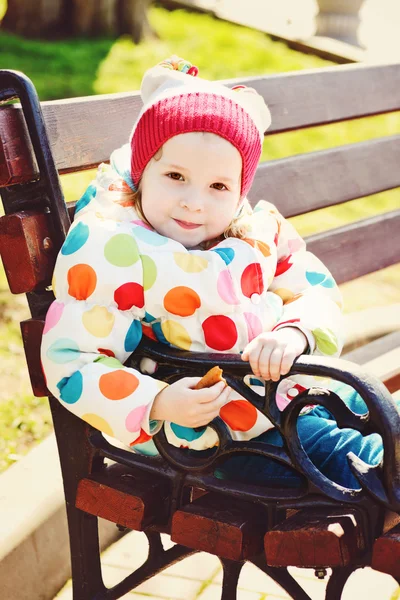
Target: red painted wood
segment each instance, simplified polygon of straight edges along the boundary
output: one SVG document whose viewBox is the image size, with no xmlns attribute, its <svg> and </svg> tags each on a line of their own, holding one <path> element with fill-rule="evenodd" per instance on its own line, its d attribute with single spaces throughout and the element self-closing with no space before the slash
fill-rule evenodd
<svg viewBox="0 0 400 600">
<path fill-rule="evenodd" d="M 329 513 L 320 509 L 316 510 L 309 509 L 299 511 L 265 534 L 264 543 L 267 565 L 277 567 L 295 566 L 307 568 L 324 567 L 340 567 L 355 563 L 360 557 L 364 544 L 360 536 L 360 530 L 355 511 L 349 510 L 332 509 Z"/>
<path fill-rule="evenodd" d="M 171 538 L 174 542 L 232 560 L 243 560 L 259 553 L 262 549 L 262 540 L 266 527 L 267 519 L 265 514 L 256 506 L 249 503 L 235 501 L 210 493 L 202 496 L 174 513 L 171 528 Z"/>
<path fill-rule="evenodd" d="M 40 348 L 44 325 L 44 320 L 34 319 L 30 319 L 21 322 L 20 324 L 26 359 L 31 383 L 34 396 L 39 397 L 49 396 L 50 392 L 47 388 L 45 377 L 41 365 Z"/>
<path fill-rule="evenodd" d="M 28 141 L 28 135 L 25 123 L 20 112 L 6 107 L 0 107 L 0 187 L 7 186 L 28 181 L 34 179 L 36 171 L 30 145 Z"/>
<path fill-rule="evenodd" d="M 167 498 L 169 490 L 168 482 L 160 476 L 160 478 L 116 464 L 107 468 L 103 472 L 81 480 L 78 485 L 75 507 L 88 513 L 108 520 L 134 530 L 142 530 L 152 523 L 162 521 L 165 514 L 165 509 L 168 504 Z"/>
<path fill-rule="evenodd" d="M 50 284 L 55 262 L 56 255 L 51 238 L 49 219 L 48 215 L 26 211 L 20 211 L 0 218 L 0 252 L 11 292 L 15 294 L 25 293 L 39 289 L 43 289 Z"/>
<path fill-rule="evenodd" d="M 388 573 L 398 580 L 400 579 L 400 525 L 398 525 L 376 540 L 373 549 L 372 560 L 371 564 L 372 568 L 384 573 Z"/>
</svg>

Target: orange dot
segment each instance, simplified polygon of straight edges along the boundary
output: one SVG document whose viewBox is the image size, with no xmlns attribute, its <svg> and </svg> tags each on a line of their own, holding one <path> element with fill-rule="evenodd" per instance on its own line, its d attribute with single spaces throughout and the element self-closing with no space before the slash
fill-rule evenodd
<svg viewBox="0 0 400 600">
<path fill-rule="evenodd" d="M 126 398 L 136 390 L 139 385 L 139 380 L 132 373 L 119 369 L 102 375 L 99 380 L 99 387 L 102 394 L 107 398 L 111 400 L 120 400 Z"/>
<path fill-rule="evenodd" d="M 261 241 L 252 239 L 250 238 L 245 238 L 244 241 L 246 242 L 253 247 L 254 247 L 260 251 L 265 257 L 267 257 L 271 255 L 270 247 L 265 243 Z"/>
<path fill-rule="evenodd" d="M 94 292 L 97 282 L 97 277 L 93 268 L 86 264 L 77 264 L 69 269 L 67 276 L 69 287 L 68 291 L 69 295 L 79 300 L 85 300 Z"/>
<path fill-rule="evenodd" d="M 196 310 L 200 307 L 201 303 L 199 296 L 193 289 L 183 286 L 179 286 L 171 289 L 164 297 L 164 308 L 169 312 L 175 315 L 181 316 L 183 317 L 193 315 Z"/>
<path fill-rule="evenodd" d="M 248 431 L 254 426 L 257 420 L 257 410 L 253 405 L 246 400 L 234 400 L 222 407 L 220 411 L 220 416 L 228 425 L 233 431 Z"/>
<path fill-rule="evenodd" d="M 303 296 L 303 294 L 299 293 L 297 295 L 296 293 L 293 297 L 289 298 L 286 300 L 284 302 L 285 305 L 295 301 L 297 300 Z"/>
<path fill-rule="evenodd" d="M 131 447 L 137 444 L 145 443 L 151 439 L 152 439 L 152 436 L 149 435 L 142 429 L 141 428 L 139 437 L 129 444 Z"/>
</svg>

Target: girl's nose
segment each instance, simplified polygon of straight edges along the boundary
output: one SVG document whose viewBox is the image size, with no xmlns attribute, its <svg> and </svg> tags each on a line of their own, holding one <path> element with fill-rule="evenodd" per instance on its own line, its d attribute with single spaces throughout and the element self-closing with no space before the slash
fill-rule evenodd
<svg viewBox="0 0 400 600">
<path fill-rule="evenodd" d="M 201 193 L 188 193 L 185 197 L 181 198 L 180 203 L 181 207 L 185 208 L 193 212 L 202 212 L 204 209 L 204 203 Z"/>
</svg>

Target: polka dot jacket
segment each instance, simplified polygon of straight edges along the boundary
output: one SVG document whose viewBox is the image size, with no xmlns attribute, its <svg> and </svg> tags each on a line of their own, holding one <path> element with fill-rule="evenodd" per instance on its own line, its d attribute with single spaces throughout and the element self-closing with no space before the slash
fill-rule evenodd
<svg viewBox="0 0 400 600">
<path fill-rule="evenodd" d="M 208 250 L 188 250 L 179 243 L 158 234 L 141 221 L 128 199 L 130 186 L 112 166 L 100 165 L 96 178 L 77 204 L 75 219 L 57 259 L 52 286 L 56 297 L 47 314 L 42 345 L 42 362 L 49 390 L 72 412 L 101 431 L 140 451 L 163 424 L 149 418 L 155 396 L 166 385 L 147 373 L 155 370 L 144 365 L 143 372 L 123 366 L 144 335 L 177 348 L 195 351 L 240 353 L 249 342 L 260 333 L 290 326 L 298 327 L 307 337 L 311 354 L 338 355 L 341 349 L 341 297 L 334 280 L 320 260 L 306 250 L 305 243 L 293 228 L 270 203 L 262 201 L 255 207 L 247 240 L 227 238 Z M 271 423 L 248 402 L 232 390 L 230 400 L 222 409 L 220 415 L 227 424 L 235 440 L 248 440 L 273 427 Z M 211 447 L 217 443 L 216 433 L 210 428 L 198 432 L 172 423 L 164 423 L 167 436 L 172 445 L 200 450 Z M 295 381 L 283 381 L 279 389 L 279 402 L 284 406 L 302 388 L 300 377 Z M 244 381 L 262 393 L 260 382 L 249 374 Z"/>
</svg>

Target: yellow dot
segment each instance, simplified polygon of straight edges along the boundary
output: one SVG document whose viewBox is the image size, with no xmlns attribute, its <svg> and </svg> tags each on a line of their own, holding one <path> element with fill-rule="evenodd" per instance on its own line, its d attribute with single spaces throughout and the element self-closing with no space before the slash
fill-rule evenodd
<svg viewBox="0 0 400 600">
<path fill-rule="evenodd" d="M 82 317 L 82 321 L 85 328 L 90 334 L 96 337 L 103 338 L 107 337 L 111 332 L 114 325 L 115 317 L 112 313 L 108 311 L 106 307 L 100 306 L 94 306 L 93 308 L 83 313 Z"/>
<path fill-rule="evenodd" d="M 162 331 L 166 339 L 172 344 L 177 347 L 185 350 L 189 350 L 191 346 L 192 341 L 188 333 L 184 327 L 179 323 L 175 321 L 171 320 L 166 320 L 161 324 Z"/>
<path fill-rule="evenodd" d="M 174 253 L 173 255 L 176 264 L 184 271 L 188 273 L 197 273 L 207 268 L 208 262 L 205 258 L 187 253 Z"/>
<path fill-rule="evenodd" d="M 55 274 L 54 272 L 52 279 L 52 284 L 51 282 L 52 288 L 52 290 L 54 294 L 55 297 L 56 295 L 56 279 Z"/>
<path fill-rule="evenodd" d="M 293 298 L 295 294 L 290 290 L 283 288 L 278 288 L 280 289 L 273 290 L 276 295 L 280 296 L 284 303 Z"/>
<path fill-rule="evenodd" d="M 81 418 L 90 425 L 106 434 L 114 437 L 113 431 L 111 427 L 107 421 L 98 415 L 93 413 L 85 413 Z"/>
</svg>

